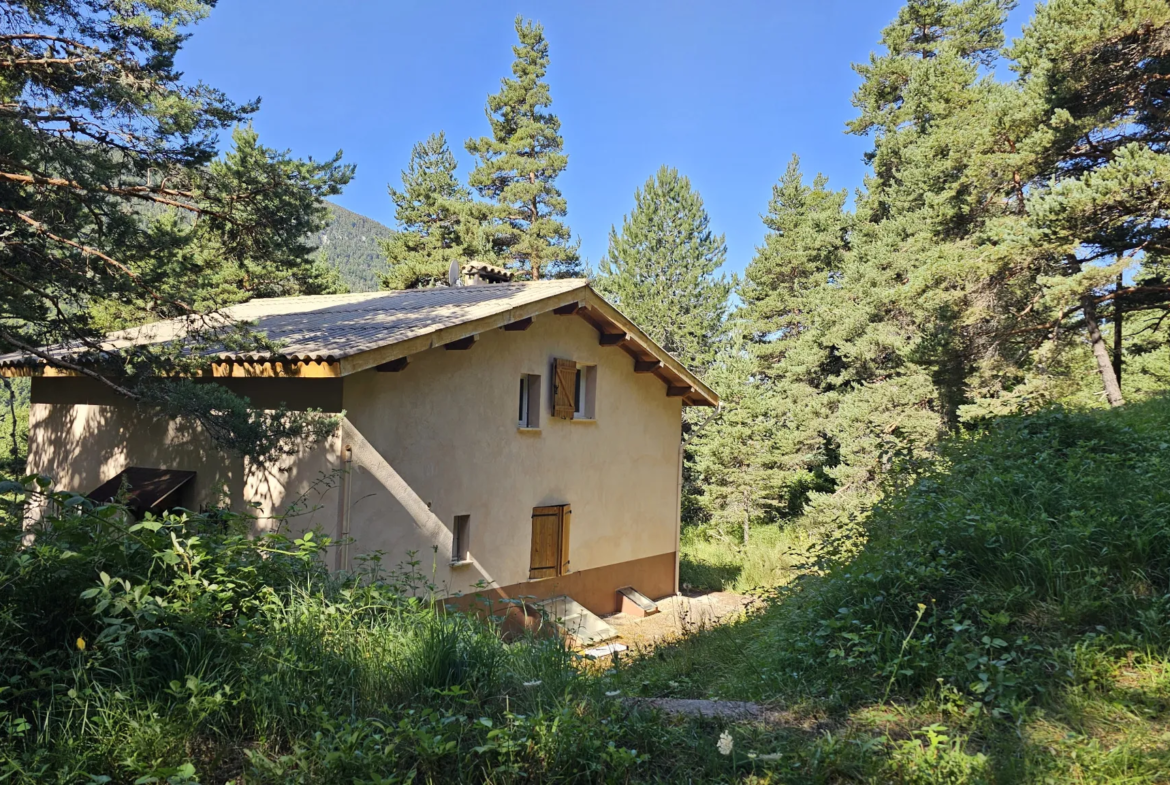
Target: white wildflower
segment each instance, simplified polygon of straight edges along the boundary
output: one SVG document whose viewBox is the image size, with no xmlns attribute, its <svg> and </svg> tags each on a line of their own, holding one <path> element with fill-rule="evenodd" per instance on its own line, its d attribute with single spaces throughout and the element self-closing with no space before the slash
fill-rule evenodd
<svg viewBox="0 0 1170 785">
<path fill-rule="evenodd" d="M 717 748 L 720 753 L 725 756 L 730 755 L 733 749 L 733 740 L 729 732 L 723 731 L 720 736 L 717 744 Z"/>
<path fill-rule="evenodd" d="M 523 682 L 523 687 L 533 687 L 540 686 L 543 682 L 540 680 L 535 680 L 533 681 Z"/>
<path fill-rule="evenodd" d="M 619 695 L 620 695 L 620 690 L 616 690 L 612 691 L 608 691 L 604 694 L 608 697 L 615 697 Z"/>
</svg>

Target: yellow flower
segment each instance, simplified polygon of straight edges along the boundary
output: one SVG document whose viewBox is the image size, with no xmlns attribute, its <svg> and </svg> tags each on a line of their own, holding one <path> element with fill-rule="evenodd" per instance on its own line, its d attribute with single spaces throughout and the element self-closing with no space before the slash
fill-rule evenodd
<svg viewBox="0 0 1170 785">
<path fill-rule="evenodd" d="M 84 651 L 86 647 L 86 640 L 82 637 L 78 637 L 76 640 L 76 646 L 79 651 Z"/>
</svg>

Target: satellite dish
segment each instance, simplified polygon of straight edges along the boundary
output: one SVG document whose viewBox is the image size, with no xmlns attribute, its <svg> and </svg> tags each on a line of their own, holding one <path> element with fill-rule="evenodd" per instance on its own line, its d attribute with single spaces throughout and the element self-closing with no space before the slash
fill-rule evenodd
<svg viewBox="0 0 1170 785">
<path fill-rule="evenodd" d="M 458 260 L 452 260 L 448 273 L 448 285 L 451 287 L 459 286 L 461 281 L 461 269 Z"/>
</svg>

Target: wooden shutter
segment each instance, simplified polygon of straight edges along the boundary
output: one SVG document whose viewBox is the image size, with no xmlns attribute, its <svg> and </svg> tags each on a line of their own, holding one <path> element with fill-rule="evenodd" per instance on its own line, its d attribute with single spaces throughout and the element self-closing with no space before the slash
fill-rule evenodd
<svg viewBox="0 0 1170 785">
<path fill-rule="evenodd" d="M 554 359 L 554 417 L 566 419 L 572 419 L 576 408 L 575 391 L 577 364 L 573 360 Z"/>
<path fill-rule="evenodd" d="M 530 568 L 530 579 L 553 577 L 559 574 L 561 548 L 560 535 L 562 515 L 560 506 L 534 507 L 532 515 L 532 534 Z"/>
<path fill-rule="evenodd" d="M 568 504 L 533 508 L 532 518 L 532 539 L 530 565 L 530 579 L 535 579 L 559 576 L 569 572 L 569 540 L 571 513 L 571 508 Z"/>
<path fill-rule="evenodd" d="M 571 510 L 571 506 L 567 504 L 561 507 L 560 541 L 559 556 L 558 574 L 563 575 L 569 572 L 569 545 Z"/>
</svg>

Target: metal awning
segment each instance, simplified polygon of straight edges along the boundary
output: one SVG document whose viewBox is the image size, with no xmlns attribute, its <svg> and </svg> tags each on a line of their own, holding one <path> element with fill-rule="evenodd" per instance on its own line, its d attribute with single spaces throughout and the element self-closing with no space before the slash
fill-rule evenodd
<svg viewBox="0 0 1170 785">
<path fill-rule="evenodd" d="M 119 498 L 122 488 L 126 486 L 125 503 L 137 516 L 149 513 L 158 514 L 178 504 L 181 489 L 196 478 L 196 472 L 138 467 L 128 467 L 88 494 L 87 498 L 100 503 L 105 503 Z"/>
</svg>

